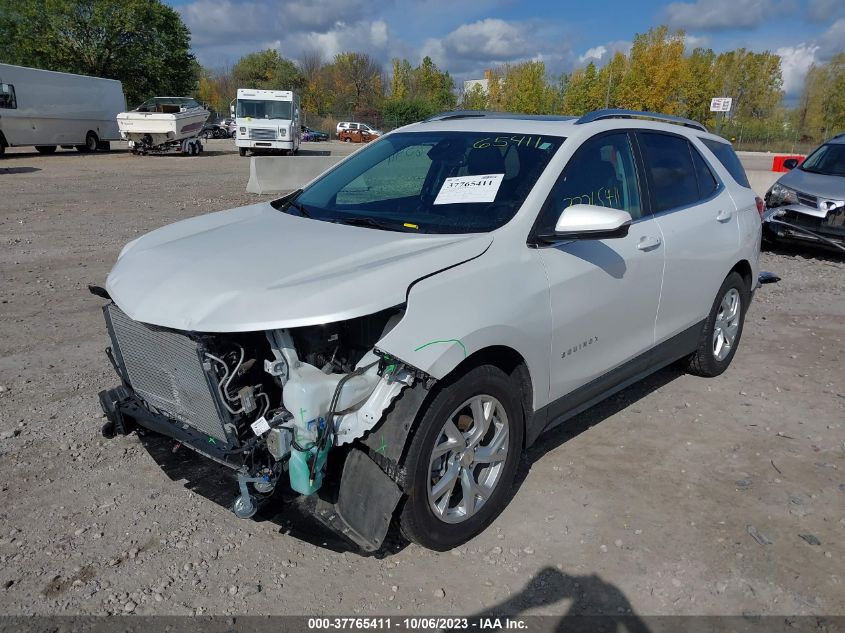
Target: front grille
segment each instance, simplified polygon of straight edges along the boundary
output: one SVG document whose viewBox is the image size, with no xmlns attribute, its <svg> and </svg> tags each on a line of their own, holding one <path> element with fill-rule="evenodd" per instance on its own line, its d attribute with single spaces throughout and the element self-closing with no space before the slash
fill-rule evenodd
<svg viewBox="0 0 845 633">
<path fill-rule="evenodd" d="M 203 366 L 202 351 L 199 343 L 181 333 L 141 323 L 131 319 L 115 305 L 111 304 L 103 308 L 117 359 L 124 369 L 131 387 L 142 400 L 169 417 L 187 424 L 214 438 L 225 441 L 227 437 L 207 371 Z"/>
<path fill-rule="evenodd" d="M 275 140 L 277 135 L 277 130 L 274 128 L 250 128 L 249 133 L 250 139 L 255 140 Z"/>
<path fill-rule="evenodd" d="M 799 203 L 805 206 L 813 208 L 818 208 L 818 201 L 817 197 L 811 195 L 803 192 L 796 191 L 797 198 Z"/>
</svg>

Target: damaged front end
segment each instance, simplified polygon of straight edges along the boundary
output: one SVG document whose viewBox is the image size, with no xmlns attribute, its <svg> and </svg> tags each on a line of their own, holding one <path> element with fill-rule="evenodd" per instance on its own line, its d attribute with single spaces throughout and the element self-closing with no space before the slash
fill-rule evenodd
<svg viewBox="0 0 845 633">
<path fill-rule="evenodd" d="M 103 308 L 111 345 L 107 352 L 123 385 L 100 393 L 100 402 L 108 420 L 103 432 L 108 436 L 128 433 L 139 426 L 166 436 L 236 471 L 239 490 L 232 510 L 243 519 L 254 515 L 261 500 L 281 486 L 313 498 L 313 515 L 366 551 L 379 549 L 400 496 L 398 459 L 429 377 L 376 349 L 375 344 L 398 323 L 404 313 L 404 305 L 342 322 L 260 332 L 206 333 L 182 331 L 141 323 L 130 318 L 112 301 Z M 389 408 L 393 412 L 389 425 L 381 424 L 379 435 L 392 437 L 391 451 L 367 435 L 383 421 Z M 97 287 L 94 293 L 109 299 L 108 293 Z"/>
</svg>

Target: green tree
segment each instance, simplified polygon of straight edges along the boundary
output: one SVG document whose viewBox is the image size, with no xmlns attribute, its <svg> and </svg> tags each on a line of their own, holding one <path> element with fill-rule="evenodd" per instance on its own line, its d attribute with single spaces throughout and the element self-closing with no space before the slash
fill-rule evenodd
<svg viewBox="0 0 845 633">
<path fill-rule="evenodd" d="M 152 96 L 189 94 L 195 89 L 200 69 L 190 50 L 190 34 L 177 12 L 158 0 L 0 0 L 0 62 L 121 80 L 129 104 L 134 105 Z"/>
<path fill-rule="evenodd" d="M 233 66 L 232 73 L 239 88 L 245 88 L 302 91 L 306 84 L 305 77 L 297 66 L 291 60 L 281 57 L 275 49 L 268 49 L 263 51 L 251 53 L 244 56 Z"/>
<path fill-rule="evenodd" d="M 440 110 L 428 102 L 420 100 L 400 100 L 390 99 L 384 103 L 381 113 L 385 123 L 392 127 L 398 127 L 426 119 L 437 113 Z"/>
<path fill-rule="evenodd" d="M 470 89 L 463 94 L 461 105 L 461 108 L 467 110 L 486 110 L 488 107 L 488 98 L 486 93 L 480 84 L 474 84 Z"/>
<path fill-rule="evenodd" d="M 716 86 L 721 94 L 712 96 L 724 96 L 733 98 L 731 118 L 742 121 L 759 120 L 775 115 L 783 97 L 780 57 L 769 52 L 755 53 L 741 48 L 736 50 L 720 54 L 715 61 L 713 74 L 716 79 Z"/>
<path fill-rule="evenodd" d="M 599 81 L 599 74 L 594 63 L 590 62 L 585 68 L 574 71 L 569 77 L 563 97 L 562 112 L 567 115 L 574 115 L 579 116 L 603 106 L 603 100 L 599 100 L 602 85 Z"/>
<path fill-rule="evenodd" d="M 685 36 L 683 31 L 670 32 L 666 25 L 650 29 L 646 34 L 637 34 L 634 39 L 628 60 L 627 70 L 619 85 L 616 97 L 620 107 L 641 110 L 678 114 L 684 110 L 682 88 L 686 83 Z"/>
<path fill-rule="evenodd" d="M 333 60 L 325 69 L 324 80 L 327 92 L 332 95 L 332 109 L 334 113 L 343 116 L 350 113 L 371 111 L 379 107 L 383 97 L 384 83 L 382 69 L 379 63 L 366 54 L 354 52 L 344 52 L 336 55 Z"/>
<path fill-rule="evenodd" d="M 710 108 L 710 103 L 712 98 L 720 95 L 714 70 L 716 55 L 711 49 L 695 48 L 686 60 L 687 69 L 684 75 L 684 83 L 681 91 L 683 106 L 680 114 L 697 121 L 711 125 L 713 118 Z"/>
<path fill-rule="evenodd" d="M 394 58 L 392 61 L 392 71 L 390 95 L 391 99 L 400 101 L 408 98 L 412 89 L 412 80 L 413 70 L 410 63 L 407 59 L 402 59 Z"/>
</svg>

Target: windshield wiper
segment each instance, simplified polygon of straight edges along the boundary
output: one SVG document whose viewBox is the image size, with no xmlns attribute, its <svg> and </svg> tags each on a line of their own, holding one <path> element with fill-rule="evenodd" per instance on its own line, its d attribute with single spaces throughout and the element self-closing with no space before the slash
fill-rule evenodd
<svg viewBox="0 0 845 633">
<path fill-rule="evenodd" d="M 406 232 L 410 230 L 403 226 L 386 222 L 369 217 L 345 217 L 332 220 L 333 223 L 337 223 L 356 226 L 375 228 L 383 230 Z"/>
<path fill-rule="evenodd" d="M 305 209 L 303 205 L 292 200 L 285 205 L 289 208 L 292 207 L 298 211 L 302 217 L 313 219 L 313 217 L 311 213 Z"/>
<path fill-rule="evenodd" d="M 300 203 L 294 201 L 303 193 L 303 189 L 299 189 L 282 198 L 271 202 L 271 205 L 276 209 L 283 212 L 288 212 L 288 208 L 294 208 L 302 217 L 313 218 L 312 214 Z"/>
</svg>

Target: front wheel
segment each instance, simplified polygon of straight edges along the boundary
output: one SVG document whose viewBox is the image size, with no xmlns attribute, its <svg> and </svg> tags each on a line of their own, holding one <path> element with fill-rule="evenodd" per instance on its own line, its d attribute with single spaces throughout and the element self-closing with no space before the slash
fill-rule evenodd
<svg viewBox="0 0 845 633">
<path fill-rule="evenodd" d="M 401 531 L 410 540 L 433 550 L 443 551 L 459 546 L 480 533 L 496 518 L 509 501 L 522 447 L 524 420 L 517 384 L 496 367 L 485 365 L 471 370 L 438 393 L 425 411 L 409 447 L 405 465 L 408 478 L 407 495 L 399 520 Z"/>
<path fill-rule="evenodd" d="M 687 359 L 686 370 L 693 374 L 706 377 L 716 377 L 727 369 L 736 353 L 741 338 L 746 312 L 750 303 L 750 290 L 744 278 L 736 272 L 731 272 L 724 281 L 717 294 L 704 326 L 697 350 Z"/>
</svg>

